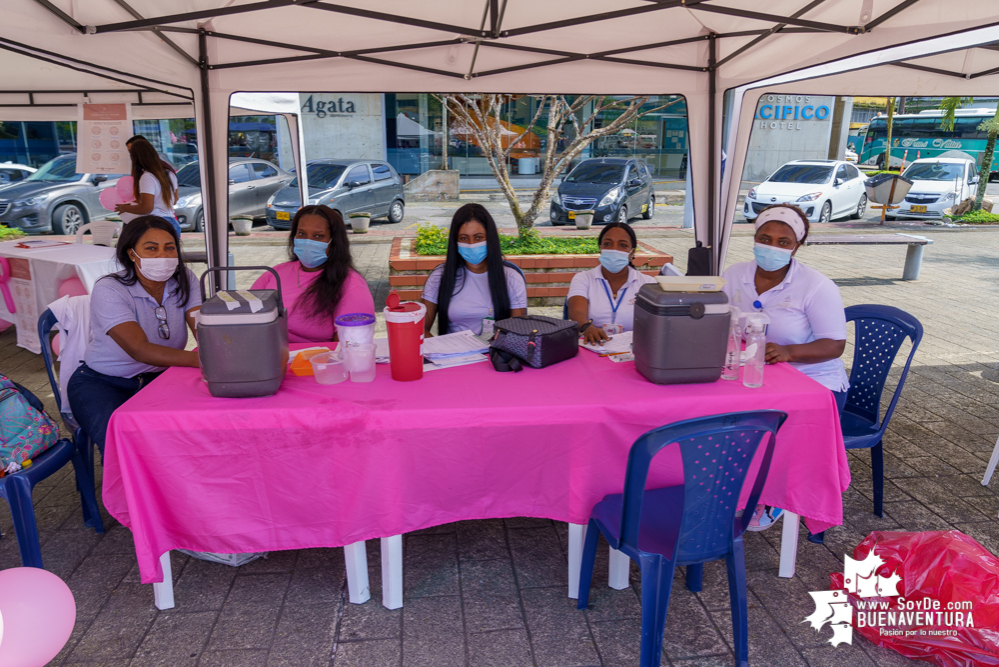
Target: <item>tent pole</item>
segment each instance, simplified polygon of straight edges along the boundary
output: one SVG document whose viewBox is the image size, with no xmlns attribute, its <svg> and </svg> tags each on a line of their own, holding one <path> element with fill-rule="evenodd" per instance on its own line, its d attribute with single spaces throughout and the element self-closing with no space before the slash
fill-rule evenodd
<svg viewBox="0 0 999 667">
<path fill-rule="evenodd" d="M 205 231 L 209 268 L 228 265 L 226 259 L 228 237 L 220 238 L 219 230 L 220 210 L 215 172 L 215 152 L 210 100 L 208 56 L 207 51 L 207 33 L 202 29 L 199 33 L 199 59 L 204 135 L 201 139 L 201 158 L 208 167 L 203 173 L 207 180 L 204 197 L 204 208 L 206 212 Z M 219 288 L 215 273 L 209 276 L 213 288 Z M 214 289 L 209 292 L 214 293 Z"/>
<path fill-rule="evenodd" d="M 710 250 L 712 275 L 719 275 L 718 258 L 718 250 L 715 243 L 717 210 L 716 193 L 716 97 L 716 33 L 709 34 L 708 73 L 709 84 L 708 95 L 708 105 L 709 109 L 708 130 L 709 151 L 708 156 L 709 175 L 708 184 L 708 234 L 707 245 Z"/>
</svg>

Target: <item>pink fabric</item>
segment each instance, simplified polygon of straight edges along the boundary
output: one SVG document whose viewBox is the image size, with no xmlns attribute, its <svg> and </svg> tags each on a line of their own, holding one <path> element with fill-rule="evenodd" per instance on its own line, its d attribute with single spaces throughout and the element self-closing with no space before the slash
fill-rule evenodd
<svg viewBox="0 0 999 667">
<path fill-rule="evenodd" d="M 293 343 L 307 342 L 312 343 L 329 341 L 336 329 L 332 322 L 326 318 L 318 319 L 311 316 L 298 304 L 299 299 L 318 277 L 321 272 L 313 272 L 303 271 L 299 262 L 295 260 L 274 266 L 280 277 L 284 304 L 289 312 L 289 341 Z M 352 313 L 363 313 L 374 314 L 374 302 L 369 288 L 364 278 L 357 271 L 351 271 L 344 286 L 342 297 L 335 312 L 335 316 Z M 252 284 L 251 289 L 275 289 L 276 281 L 271 272 L 266 272 Z"/>
<path fill-rule="evenodd" d="M 832 392 L 785 364 L 767 367 L 763 388 L 747 389 L 739 382 L 665 386 L 649 384 L 630 363 L 615 363 L 582 350 L 577 358 L 540 370 L 498 374 L 486 363 L 426 373 L 422 380 L 406 383 L 391 381 L 388 365 L 379 365 L 374 383 L 321 386 L 313 378 L 288 375 L 276 396 L 227 400 L 211 397 L 196 368 L 170 368 L 115 412 L 109 424 L 104 465 L 103 500 L 110 513 L 133 531 L 142 583 L 162 581 L 158 556 L 174 548 L 216 552 L 248 552 L 338 546 L 466 519 L 528 516 L 585 524 L 594 504 L 610 493 L 621 493 L 629 447 L 646 430 L 683 419 L 735 411 L 778 408 L 790 414 L 779 435 L 762 501 L 803 515 L 813 533 L 843 522 L 841 493 L 850 485 L 850 474 Z M 680 457 L 664 451 L 653 463 L 649 486 L 681 483 Z"/>
</svg>

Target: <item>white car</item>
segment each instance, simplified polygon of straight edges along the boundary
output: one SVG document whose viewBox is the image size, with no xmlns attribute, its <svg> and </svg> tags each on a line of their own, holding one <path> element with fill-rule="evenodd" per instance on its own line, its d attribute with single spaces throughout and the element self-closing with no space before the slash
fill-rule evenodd
<svg viewBox="0 0 999 667">
<path fill-rule="evenodd" d="M 848 147 L 845 151 L 844 157 L 845 161 L 849 162 L 853 164 L 857 164 L 858 160 L 858 154 Z"/>
<path fill-rule="evenodd" d="M 864 183 L 866 178 L 855 166 L 844 161 L 824 160 L 797 160 L 784 164 L 765 181 L 748 192 L 744 205 L 744 215 L 748 221 L 753 221 L 762 210 L 774 204 L 789 203 L 799 206 L 811 222 L 828 222 L 834 219 L 848 216 L 853 219 L 860 219 L 866 211 L 867 199 Z"/>
<path fill-rule="evenodd" d="M 979 177 L 976 165 L 973 161 L 959 158 L 926 158 L 915 161 L 906 168 L 902 175 L 914 181 L 905 199 L 888 217 L 894 216 L 908 218 L 941 218 L 944 209 L 954 206 L 967 198 L 976 196 L 979 185 Z"/>
<path fill-rule="evenodd" d="M 38 171 L 34 168 L 26 165 L 9 162 L 0 163 L 0 185 L 5 185 L 22 181 L 33 173 Z"/>
</svg>

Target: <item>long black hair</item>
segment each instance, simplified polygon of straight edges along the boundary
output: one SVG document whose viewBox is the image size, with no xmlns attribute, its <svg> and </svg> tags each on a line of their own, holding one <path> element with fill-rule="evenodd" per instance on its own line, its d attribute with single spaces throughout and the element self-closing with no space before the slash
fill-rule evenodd
<svg viewBox="0 0 999 667">
<path fill-rule="evenodd" d="M 598 236 L 598 249 L 605 235 L 612 229 L 618 228 L 625 230 L 630 238 L 633 248 L 637 250 L 637 237 L 633 228 L 629 224 L 620 222 L 613 222 L 605 225 Z M 633 266 L 633 265 L 629 259 L 629 266 Z"/>
<path fill-rule="evenodd" d="M 354 267 L 344 220 L 339 212 L 324 205 L 311 205 L 300 208 L 292 220 L 288 244 L 290 259 L 297 260 L 294 250 L 294 242 L 301 219 L 307 215 L 316 215 L 325 219 L 329 227 L 331 237 L 327 261 L 323 265 L 318 277 L 303 295 L 302 304 L 315 319 L 328 318 L 332 326 L 336 311 L 342 297 L 344 285 Z"/>
<path fill-rule="evenodd" d="M 476 203 L 469 203 L 459 208 L 453 216 L 449 233 L 447 253 L 440 284 L 438 298 L 438 333 L 447 334 L 449 330 L 448 308 L 456 286 L 459 293 L 464 286 L 465 262 L 458 252 L 458 238 L 460 229 L 466 222 L 474 221 L 482 224 L 486 232 L 487 253 L 486 260 L 489 286 L 495 321 L 510 318 L 510 301 L 498 231 L 494 220 L 486 208 Z"/>
<path fill-rule="evenodd" d="M 168 232 L 174 240 L 177 249 L 178 265 L 172 277 L 178 282 L 174 294 L 179 296 L 180 303 L 187 304 L 191 288 L 188 275 L 188 271 L 184 263 L 181 251 L 181 242 L 174 225 L 158 216 L 150 215 L 136 217 L 125 225 L 120 235 L 116 248 L 116 257 L 123 270 L 110 276 L 125 286 L 133 286 L 138 280 L 138 272 L 134 262 L 128 253 L 129 249 L 133 251 L 143 235 L 150 229 L 158 229 Z"/>
</svg>

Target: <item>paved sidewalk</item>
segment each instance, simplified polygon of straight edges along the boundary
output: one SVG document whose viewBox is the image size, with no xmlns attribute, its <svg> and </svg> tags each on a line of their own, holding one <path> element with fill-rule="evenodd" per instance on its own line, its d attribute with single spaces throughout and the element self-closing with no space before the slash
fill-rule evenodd
<svg viewBox="0 0 999 667">
<path fill-rule="evenodd" d="M 130 533 L 105 514 L 105 536 L 84 528 L 71 472 L 68 468 L 36 487 L 35 503 L 46 567 L 66 580 L 76 596 L 78 619 L 72 638 L 54 664 L 103 667 L 287 665 L 476 667 L 637 665 L 640 627 L 639 577 L 633 568 L 632 589 L 616 592 L 606 587 L 606 548 L 601 549 L 589 611 L 576 611 L 564 588 L 567 525 L 542 519 L 521 518 L 460 522 L 410 534 L 405 537 L 405 608 L 391 612 L 381 607 L 378 540 L 368 542 L 372 600 L 363 605 L 346 604 L 342 550 L 318 549 L 276 553 L 236 570 L 174 555 L 177 609 L 156 612 L 151 587 L 140 585 Z M 808 591 L 827 589 L 830 573 L 842 569 L 842 557 L 872 530 L 962 530 L 999 554 L 999 478 L 987 489 L 979 483 L 999 428 L 999 345 L 994 328 L 999 306 L 999 230 L 921 230 L 936 241 L 926 252 L 921 281 L 900 282 L 905 251 L 888 247 L 810 247 L 799 252 L 802 260 L 837 280 L 846 303 L 891 303 L 919 317 L 927 330 L 885 443 L 885 518 L 873 516 L 869 455 L 850 454 L 853 483 L 844 496 L 845 525 L 828 530 L 824 547 L 800 541 L 797 576 L 789 580 L 777 578 L 779 528 L 746 536 L 751 664 L 761 666 L 916 665 L 855 635 L 853 646 L 829 647 L 830 628 L 818 634 L 801 621 L 814 610 Z M 664 665 L 695 667 L 733 664 L 725 569 L 717 563 L 706 566 L 704 592 L 689 594 L 678 575 L 667 621 Z M 41 358 L 15 347 L 13 331 L 0 332 L 0 370 L 39 394 L 54 412 Z M 357 268 L 367 276 L 379 308 L 387 293 L 388 243 L 354 244 Z M 276 263 L 286 258 L 283 246 L 252 244 L 234 246 L 237 263 Z M 8 513 L 0 508 L 0 569 L 20 565 Z M 682 267 L 691 238 L 679 232 L 646 237 L 651 244 L 675 255 Z M 749 259 L 752 239 L 737 234 L 728 261 Z"/>
</svg>

